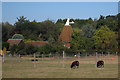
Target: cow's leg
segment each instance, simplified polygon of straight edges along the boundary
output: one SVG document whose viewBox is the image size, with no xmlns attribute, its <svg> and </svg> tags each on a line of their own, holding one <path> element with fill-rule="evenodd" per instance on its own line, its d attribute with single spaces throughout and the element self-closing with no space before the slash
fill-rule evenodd
<svg viewBox="0 0 120 80">
<path fill-rule="evenodd" d="M 102 66 L 104 69 L 104 64 Z"/>
<path fill-rule="evenodd" d="M 77 68 L 79 68 L 79 65 L 77 65 Z"/>
<path fill-rule="evenodd" d="M 76 67 L 79 68 L 79 66 Z"/>
<path fill-rule="evenodd" d="M 73 69 L 75 69 L 75 66 L 73 66 Z"/>
</svg>

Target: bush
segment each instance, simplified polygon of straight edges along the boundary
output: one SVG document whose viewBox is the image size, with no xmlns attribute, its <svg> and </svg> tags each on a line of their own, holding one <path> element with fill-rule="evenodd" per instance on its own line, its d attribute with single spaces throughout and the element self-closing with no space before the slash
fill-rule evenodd
<svg viewBox="0 0 120 80">
<path fill-rule="evenodd" d="M 2 49 L 5 47 L 8 51 L 9 48 L 9 43 L 7 42 L 3 42 L 2 40 Z"/>
<path fill-rule="evenodd" d="M 23 35 L 19 34 L 14 34 L 12 37 L 12 39 L 24 39 Z"/>
</svg>

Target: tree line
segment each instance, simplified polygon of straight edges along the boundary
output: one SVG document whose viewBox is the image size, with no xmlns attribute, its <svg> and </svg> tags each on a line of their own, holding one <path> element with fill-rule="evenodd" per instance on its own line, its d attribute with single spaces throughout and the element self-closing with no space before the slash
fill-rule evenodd
<svg viewBox="0 0 120 80">
<path fill-rule="evenodd" d="M 46 20 L 42 22 L 38 22 L 34 20 L 33 21 L 29 21 L 26 17 L 22 16 L 21 16 L 17 18 L 17 22 L 13 25 L 7 22 L 2 22 L 2 46 L 3 48 L 6 47 L 8 51 L 9 49 L 9 45 L 7 42 L 8 39 L 13 38 L 14 34 L 20 34 L 25 38 L 23 38 L 25 43 L 26 43 L 33 40 L 36 41 L 48 41 L 48 44 L 45 45 L 40 47 L 35 47 L 31 45 L 21 46 L 15 45 L 11 48 L 11 52 L 13 53 L 14 52 L 25 54 L 31 54 L 36 52 L 45 53 L 43 54 L 55 53 L 57 52 L 62 53 L 63 49 L 67 53 L 82 52 L 92 53 L 96 51 L 99 52 L 104 52 L 104 53 L 108 52 L 113 53 L 118 52 L 118 44 L 119 38 L 118 40 L 119 24 L 118 20 L 120 15 L 120 14 L 116 14 L 118 15 L 112 15 L 104 16 L 100 15 L 99 19 L 95 19 L 93 20 L 92 18 L 86 19 L 70 19 L 70 21 L 74 21 L 76 23 L 72 24 L 73 31 L 72 40 L 70 44 L 70 49 L 67 48 L 63 46 L 63 43 L 58 41 L 59 36 L 62 30 L 67 19 L 59 19 L 55 22 L 54 22 L 50 20 Z M 22 50 L 21 48 L 22 46 Z M 31 50 L 33 51 L 30 51 Z"/>
</svg>

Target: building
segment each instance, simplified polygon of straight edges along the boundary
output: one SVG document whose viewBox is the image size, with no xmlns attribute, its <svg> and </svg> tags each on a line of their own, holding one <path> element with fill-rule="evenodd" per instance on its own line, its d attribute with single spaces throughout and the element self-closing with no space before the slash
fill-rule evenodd
<svg viewBox="0 0 120 80">
<path fill-rule="evenodd" d="M 14 44 L 18 45 L 21 44 L 25 44 L 23 40 L 24 39 L 8 39 L 8 41 L 7 41 L 9 44 L 9 50 Z M 48 43 L 48 41 L 31 41 L 27 44 L 31 44 L 31 45 L 39 47 Z"/>
<path fill-rule="evenodd" d="M 30 44 L 34 46 L 39 47 L 44 45 L 48 43 L 48 41 L 31 41 L 27 44 Z"/>
<path fill-rule="evenodd" d="M 9 44 L 9 50 L 14 44 L 18 45 L 20 44 L 24 44 L 24 43 L 23 39 L 8 39 L 7 41 Z"/>
<path fill-rule="evenodd" d="M 73 24 L 75 22 L 69 22 L 69 19 L 67 19 L 67 21 L 64 27 L 63 28 L 62 32 L 61 33 L 58 40 L 63 42 L 65 47 L 71 48 L 70 47 L 70 43 L 72 39 L 72 32 L 73 34 L 72 26 L 69 24 Z"/>
</svg>

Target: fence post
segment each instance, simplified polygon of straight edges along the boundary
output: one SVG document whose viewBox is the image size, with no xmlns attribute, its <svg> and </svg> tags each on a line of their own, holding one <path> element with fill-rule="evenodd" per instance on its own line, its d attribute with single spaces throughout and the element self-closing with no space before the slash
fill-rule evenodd
<svg viewBox="0 0 120 80">
<path fill-rule="evenodd" d="M 116 55 L 117 57 L 117 53 L 116 51 Z"/>
<path fill-rule="evenodd" d="M 10 67 L 14 66 L 13 65 L 13 55 L 11 53 L 10 58 Z"/>
<path fill-rule="evenodd" d="M 65 67 L 64 62 L 64 50 L 63 53 L 63 69 Z"/>
<path fill-rule="evenodd" d="M 96 54 L 96 62 L 95 66 L 97 67 L 97 51 Z"/>
<path fill-rule="evenodd" d="M 60 57 L 58 56 L 60 56 L 58 52 L 56 52 L 58 61 L 58 65 L 60 62 Z"/>
<path fill-rule="evenodd" d="M 19 53 L 19 62 L 21 62 L 21 55 Z"/>
<path fill-rule="evenodd" d="M 108 50 L 108 57 L 110 57 L 110 52 Z"/>
<path fill-rule="evenodd" d="M 5 54 L 3 54 L 3 60 L 1 61 L 5 62 Z"/>
<path fill-rule="evenodd" d="M 78 53 L 78 60 L 80 63 L 80 53 Z"/>
<path fill-rule="evenodd" d="M 85 56 L 87 59 L 87 53 L 86 51 L 86 56 Z"/>
<path fill-rule="evenodd" d="M 43 60 L 43 53 L 42 55 L 42 62 Z"/>
<path fill-rule="evenodd" d="M 35 57 L 36 59 L 35 54 L 34 52 L 34 54 L 34 69 L 36 66 Z"/>
<path fill-rule="evenodd" d="M 49 55 L 49 59 L 51 56 L 51 52 Z"/>
<path fill-rule="evenodd" d="M 102 50 L 101 61 L 103 59 L 104 55 L 103 56 L 103 52 Z"/>
</svg>

